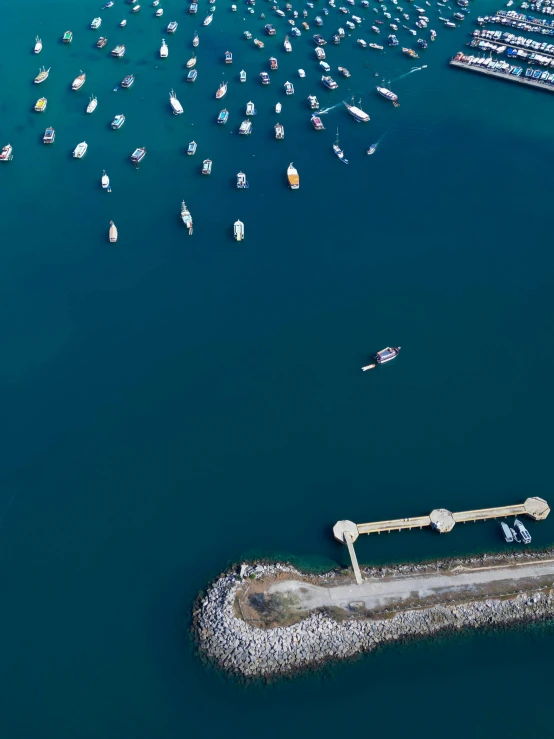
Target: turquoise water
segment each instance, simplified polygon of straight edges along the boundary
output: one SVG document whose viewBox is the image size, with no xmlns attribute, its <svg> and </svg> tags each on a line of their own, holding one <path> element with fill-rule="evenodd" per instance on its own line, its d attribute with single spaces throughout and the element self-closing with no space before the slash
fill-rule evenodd
<svg viewBox="0 0 554 739">
<path fill-rule="evenodd" d="M 286 22 L 276 19 L 277 37 L 262 37 L 264 21 L 229 11 L 221 0 L 210 28 L 185 13 L 183 2 L 164 0 L 164 18 L 156 20 L 147 1 L 135 17 L 121 0 L 109 11 L 90 1 L 28 2 L 4 8 L 1 41 L 0 144 L 13 143 L 14 161 L 0 168 L 2 224 L 0 287 L 2 324 L 1 403 L 4 425 L 0 495 L 0 544 L 3 737 L 179 738 L 191 730 L 216 735 L 256 730 L 268 737 L 341 731 L 387 730 L 392 737 L 441 725 L 452 736 L 550 734 L 547 688 L 554 641 L 548 625 L 392 647 L 353 663 L 268 687 L 242 687 L 201 666 L 187 636 L 192 600 L 228 563 L 250 556 L 282 556 L 317 568 L 347 563 L 347 553 L 332 540 L 331 525 L 338 519 L 365 520 L 510 503 L 536 493 L 550 499 L 553 256 L 549 231 L 553 97 L 447 67 L 473 26 L 449 31 L 436 24 L 436 8 L 427 13 L 440 36 L 415 63 L 396 50 L 380 54 L 360 49 L 353 39 L 373 40 L 367 11 L 362 29 L 338 47 L 326 46 L 330 65 L 344 64 L 353 74 L 334 94 L 323 89 L 309 33 L 293 40 L 293 53 L 282 51 Z M 361 562 L 392 562 L 503 549 L 497 525 L 460 526 L 443 538 L 426 531 L 360 539 L 356 546 Z M 372 117 L 367 125 L 356 124 L 340 106 L 324 116 L 326 130 L 317 134 L 310 126 L 306 95 L 315 93 L 324 107 L 355 95 Z M 398 361 L 367 374 L 358 370 L 372 352 L 389 344 L 404 347 Z M 194 30 L 200 29 L 197 83 L 184 83 Z M 538 548 L 553 544 L 553 519 L 528 526 Z M 248 99 L 258 107 L 252 137 L 236 136 Z M 401 98 L 397 110 L 376 96 L 372 86 L 383 77 Z M 274 52 L 280 64 L 268 89 L 258 84 L 257 76 Z M 284 171 L 292 160 L 300 172 L 301 190 L 288 190 Z M 184 197 L 195 219 L 190 239 L 178 217 Z M 186 114 L 174 118 L 168 107 L 168 90 L 175 88 Z M 330 150 L 338 127 L 349 166 L 341 164 Z M 128 160 L 136 146 L 147 146 L 147 156 L 137 172 Z M 345 19 L 332 10 L 321 31 L 328 37 Z M 246 241 L 238 246 L 231 237 L 235 219 L 245 221 Z M 468 694 L 476 701 L 462 722 L 454 708 Z M 40 63 L 53 69 L 40 89 L 31 84 Z M 241 38 L 246 27 L 267 43 L 262 52 Z M 235 174 L 242 168 L 251 184 L 247 193 L 235 189 Z M 74 161 L 70 153 L 82 139 L 90 145 L 85 159 Z M 221 79 L 231 80 L 223 105 L 213 98 Z M 126 43 L 128 55 L 120 61 L 107 56 L 116 43 Z M 137 77 L 132 90 L 112 90 L 130 71 Z M 82 68 L 88 81 L 76 94 L 68 86 Z M 47 125 L 57 128 L 54 147 L 41 145 Z M 116 247 L 106 241 L 111 218 L 120 230 Z M 205 156 L 215 163 L 210 179 L 198 174 Z M 227 127 L 214 123 L 222 105 L 231 111 Z M 128 116 L 120 132 L 108 127 L 117 112 Z M 472 16 L 498 7 L 487 1 L 472 5 Z M 112 180 L 110 196 L 99 188 L 103 168 Z M 49 98 L 45 115 L 32 109 L 40 94 Z M 100 100 L 94 115 L 84 114 L 90 93 Z M 276 120 L 285 125 L 285 141 L 273 140 Z M 169 43 L 169 59 L 157 58 L 162 36 Z M 45 44 L 40 57 L 31 54 L 37 32 Z M 100 32 L 87 29 L 96 14 L 104 18 Z M 67 28 L 75 34 L 71 47 L 59 43 Z M 286 99 L 282 84 L 293 81 L 297 94 Z M 508 711 L 507 695 L 529 710 Z M 164 29 L 172 18 L 180 22 L 173 38 Z M 93 47 L 99 34 L 110 38 L 105 50 Z M 199 143 L 195 158 L 184 153 L 191 139 Z M 222 63 L 226 48 L 235 54 L 231 69 Z M 419 716 L 407 726 L 400 719 L 416 708 Z M 378 139 L 381 144 L 372 158 L 364 150 Z M 249 76 L 244 86 L 236 78 L 243 67 Z M 398 78 L 422 63 L 429 68 Z"/>
</svg>

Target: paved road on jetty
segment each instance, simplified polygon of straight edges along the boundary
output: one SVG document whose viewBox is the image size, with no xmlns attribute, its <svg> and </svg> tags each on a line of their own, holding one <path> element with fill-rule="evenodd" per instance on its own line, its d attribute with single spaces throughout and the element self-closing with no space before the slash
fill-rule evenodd
<svg viewBox="0 0 554 739">
<path fill-rule="evenodd" d="M 428 606 L 438 602 L 474 599 L 554 586 L 554 560 L 537 562 L 476 568 L 459 567 L 452 571 L 432 574 L 415 574 L 382 578 L 367 579 L 360 585 L 352 584 L 326 588 L 295 580 L 280 581 L 269 585 L 269 594 L 291 594 L 294 602 L 293 608 L 304 611 L 325 607 L 337 607 L 347 609 L 353 604 L 363 604 L 369 610 L 378 610 L 399 607 L 409 607 Z"/>
</svg>

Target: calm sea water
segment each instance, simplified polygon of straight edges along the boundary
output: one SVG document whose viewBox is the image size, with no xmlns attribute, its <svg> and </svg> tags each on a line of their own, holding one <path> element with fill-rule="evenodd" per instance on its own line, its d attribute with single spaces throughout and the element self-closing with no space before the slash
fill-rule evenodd
<svg viewBox="0 0 554 739">
<path fill-rule="evenodd" d="M 415 63 L 396 50 L 381 54 L 359 49 L 354 39 L 372 40 L 370 9 L 351 38 L 328 50 L 328 62 L 353 72 L 334 94 L 323 90 L 309 32 L 293 42 L 291 55 L 281 50 L 287 23 L 276 19 L 277 37 L 262 37 L 264 22 L 219 2 L 214 23 L 201 29 L 208 3 L 192 18 L 178 0 L 163 0 L 164 17 L 156 20 L 147 1 L 135 17 L 121 0 L 104 12 L 91 0 L 5 5 L 0 28 L 0 144 L 13 143 L 15 159 L 0 172 L 2 225 L 0 284 L 3 350 L 0 367 L 3 426 L 0 526 L 2 736 L 7 739 L 127 737 L 173 739 L 195 731 L 211 736 L 263 731 L 264 737 L 384 730 L 392 737 L 439 727 L 453 736 L 550 735 L 548 694 L 554 638 L 549 624 L 488 634 L 469 634 L 385 649 L 353 663 L 267 687 L 244 688 L 201 666 L 187 636 L 191 604 L 199 589 L 231 562 L 250 556 L 281 556 L 317 568 L 347 563 L 347 553 L 332 540 L 331 525 L 338 519 L 366 520 L 517 502 L 534 493 L 551 499 L 552 339 L 553 257 L 548 218 L 552 186 L 552 97 L 447 68 L 474 26 L 443 30 L 435 7 L 428 14 L 440 37 Z M 425 532 L 361 539 L 356 544 L 359 560 L 372 564 L 503 549 L 496 523 L 461 527 L 444 538 Z M 355 95 L 372 117 L 368 125 L 356 124 L 340 106 L 324 116 L 326 131 L 317 134 L 310 126 L 306 95 L 317 94 L 324 108 Z M 376 372 L 360 373 L 368 355 L 388 344 L 403 345 L 401 358 Z M 217 126 L 214 93 L 222 79 L 229 79 L 228 126 Z M 194 30 L 201 31 L 196 85 L 184 83 Z M 528 527 L 538 548 L 554 540 L 554 518 Z M 248 99 L 259 109 L 251 138 L 236 136 Z M 376 96 L 372 86 L 384 78 L 401 98 L 398 110 Z M 281 65 L 267 89 L 257 79 L 273 52 Z M 188 238 L 178 215 L 184 197 L 195 219 L 194 237 Z M 286 188 L 285 170 L 292 160 L 301 174 L 301 190 Z M 175 88 L 186 114 L 173 118 L 168 107 L 168 90 Z M 330 150 L 338 128 L 349 166 L 339 163 Z M 149 151 L 138 172 L 127 159 L 137 145 Z M 236 218 L 246 223 L 246 241 L 238 246 L 231 237 Z M 322 30 L 328 37 L 345 19 L 332 10 Z M 261 52 L 241 37 L 245 27 L 266 41 Z M 31 83 L 41 63 L 53 69 L 40 89 Z M 237 192 L 234 177 L 241 168 L 248 175 L 250 191 Z M 90 145 L 85 159 L 74 161 L 70 153 L 82 139 Z M 128 116 L 123 130 L 114 133 L 108 125 L 117 112 Z M 107 54 L 118 42 L 127 44 L 127 57 L 116 61 Z M 137 76 L 132 90 L 112 90 L 130 71 Z M 120 228 L 117 246 L 106 243 L 110 218 Z M 40 143 L 47 124 L 57 129 L 53 148 Z M 48 98 L 48 112 L 38 116 L 32 107 L 41 93 Z M 488 1 L 473 4 L 471 18 L 498 7 Z M 198 174 L 204 157 L 215 162 L 211 179 Z M 87 84 L 76 94 L 68 88 L 81 69 Z M 113 181 L 111 196 L 99 188 L 103 168 Z M 84 113 L 90 93 L 100 101 L 92 117 Z M 285 125 L 285 141 L 273 140 L 276 120 Z M 157 58 L 162 36 L 169 43 L 169 59 Z M 31 54 L 37 32 L 45 44 L 40 57 Z M 75 34 L 71 47 L 59 43 L 67 28 Z M 110 39 L 104 51 L 93 47 L 100 33 Z M 282 85 L 289 78 L 297 91 L 286 99 Z M 199 143 L 196 157 L 184 155 L 191 139 Z M 100 13 L 104 24 L 94 33 L 87 26 Z M 172 18 L 180 23 L 174 37 L 164 32 Z M 222 64 L 226 48 L 235 54 L 232 68 Z M 241 67 L 249 74 L 246 85 L 237 83 Z M 415 43 L 401 28 L 400 45 Z M 380 140 L 373 158 L 364 149 Z"/>
</svg>

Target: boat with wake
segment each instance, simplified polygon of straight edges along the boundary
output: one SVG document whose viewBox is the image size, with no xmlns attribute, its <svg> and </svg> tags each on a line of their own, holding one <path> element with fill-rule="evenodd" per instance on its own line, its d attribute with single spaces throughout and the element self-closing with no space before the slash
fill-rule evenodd
<svg viewBox="0 0 554 739">
<path fill-rule="evenodd" d="M 355 120 L 359 122 L 368 122 L 371 117 L 360 108 L 354 105 L 354 99 L 352 99 L 352 104 L 344 103 L 345 107 Z"/>
<path fill-rule="evenodd" d="M 388 100 L 394 103 L 398 103 L 398 96 L 394 93 L 386 88 L 378 86 L 377 85 L 376 89 L 379 94 Z"/>
<path fill-rule="evenodd" d="M 312 114 L 311 118 L 311 122 L 315 130 L 324 130 L 324 126 L 322 121 L 320 117 L 314 114 Z"/>
</svg>

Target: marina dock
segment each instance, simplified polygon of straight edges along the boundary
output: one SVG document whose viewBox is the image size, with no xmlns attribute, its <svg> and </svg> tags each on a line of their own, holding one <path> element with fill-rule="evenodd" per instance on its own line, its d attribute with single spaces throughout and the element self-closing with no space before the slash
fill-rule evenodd
<svg viewBox="0 0 554 739">
<path fill-rule="evenodd" d="M 543 82 L 522 76 L 517 76 L 503 72 L 492 70 L 453 59 L 450 62 L 450 66 L 494 77 L 506 81 L 515 83 L 549 92 L 554 92 L 554 85 L 546 84 Z"/>
<path fill-rule="evenodd" d="M 440 533 L 446 533 L 452 530 L 456 523 L 464 523 L 485 520 L 520 516 L 525 515 L 534 520 L 544 520 L 550 513 L 549 505 L 544 499 L 537 497 L 530 497 L 520 504 L 465 511 L 453 513 L 445 509 L 435 509 L 428 515 L 358 524 L 348 520 L 338 521 L 333 528 L 333 533 L 336 539 L 347 544 L 349 551 L 357 583 L 361 585 L 362 579 L 353 545 L 360 534 L 368 534 L 415 529 L 429 526 Z"/>
</svg>

